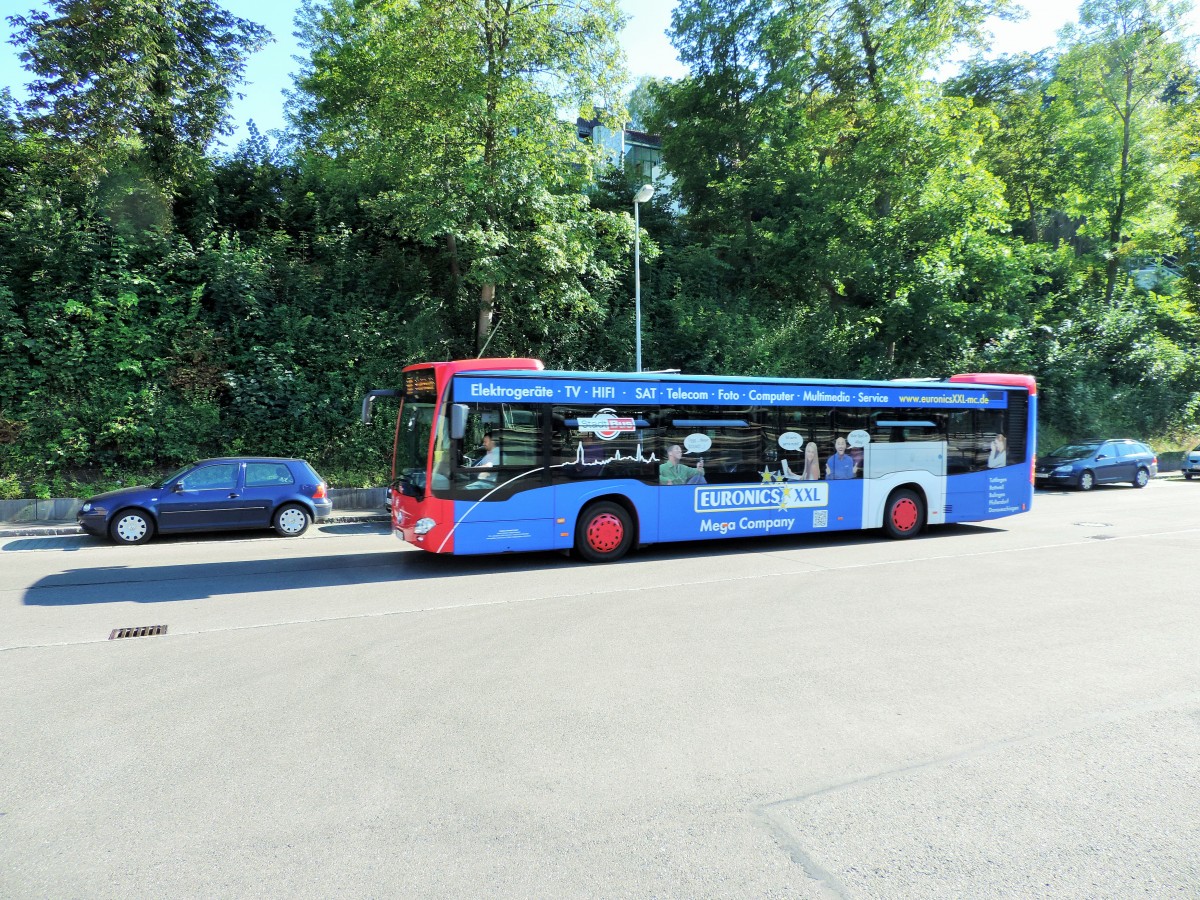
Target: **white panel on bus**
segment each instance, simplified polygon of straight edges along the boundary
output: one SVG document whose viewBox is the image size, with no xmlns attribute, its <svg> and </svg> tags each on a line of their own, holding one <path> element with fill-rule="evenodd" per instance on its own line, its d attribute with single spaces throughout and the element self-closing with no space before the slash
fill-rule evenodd
<svg viewBox="0 0 1200 900">
<path fill-rule="evenodd" d="M 864 476 L 868 478 L 879 478 L 895 472 L 923 470 L 935 475 L 945 476 L 946 470 L 947 444 L 940 441 L 907 441 L 891 443 L 868 443 L 864 448 Z"/>
<path fill-rule="evenodd" d="M 945 522 L 946 467 L 947 443 L 939 441 L 870 442 L 863 449 L 864 457 L 863 528 L 876 528 L 882 526 L 885 503 L 892 490 L 901 485 L 914 484 L 921 488 L 927 502 L 927 522 L 934 524 Z"/>
</svg>

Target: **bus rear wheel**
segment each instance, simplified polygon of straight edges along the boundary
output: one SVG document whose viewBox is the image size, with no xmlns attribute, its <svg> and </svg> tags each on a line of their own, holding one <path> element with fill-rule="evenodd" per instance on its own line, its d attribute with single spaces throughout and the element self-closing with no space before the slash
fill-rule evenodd
<svg viewBox="0 0 1200 900">
<path fill-rule="evenodd" d="M 925 523 L 925 511 L 923 499 L 915 492 L 907 489 L 901 489 L 893 492 L 888 499 L 885 510 L 883 527 L 887 536 L 894 539 L 905 539 L 913 536 L 921 531 Z"/>
<path fill-rule="evenodd" d="M 633 542 L 633 526 L 628 512 L 620 505 L 610 502 L 599 502 L 590 506 L 581 514 L 576 528 L 575 547 L 581 557 L 590 562 L 610 562 L 621 558 L 626 554 Z"/>
</svg>

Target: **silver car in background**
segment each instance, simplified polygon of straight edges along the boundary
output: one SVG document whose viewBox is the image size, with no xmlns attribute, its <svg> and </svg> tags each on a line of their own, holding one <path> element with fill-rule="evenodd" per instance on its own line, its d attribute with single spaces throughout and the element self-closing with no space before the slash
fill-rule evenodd
<svg viewBox="0 0 1200 900">
<path fill-rule="evenodd" d="M 1200 475 L 1200 447 L 1199 445 L 1186 453 L 1182 462 L 1182 469 L 1185 479 L 1191 480 L 1194 475 Z"/>
</svg>

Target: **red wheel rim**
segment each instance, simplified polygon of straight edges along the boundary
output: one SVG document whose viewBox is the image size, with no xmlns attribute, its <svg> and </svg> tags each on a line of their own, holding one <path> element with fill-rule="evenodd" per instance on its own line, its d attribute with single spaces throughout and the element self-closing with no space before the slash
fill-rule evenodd
<svg viewBox="0 0 1200 900">
<path fill-rule="evenodd" d="M 589 547 L 598 553 L 607 553 L 616 550 L 620 545 L 623 539 L 625 530 L 623 523 L 616 515 L 606 513 L 594 517 L 588 524 L 586 533 Z"/>
<path fill-rule="evenodd" d="M 905 532 L 911 530 L 915 527 L 918 521 L 918 506 L 911 498 L 900 498 L 893 506 L 891 510 L 891 522 L 898 531 Z"/>
</svg>

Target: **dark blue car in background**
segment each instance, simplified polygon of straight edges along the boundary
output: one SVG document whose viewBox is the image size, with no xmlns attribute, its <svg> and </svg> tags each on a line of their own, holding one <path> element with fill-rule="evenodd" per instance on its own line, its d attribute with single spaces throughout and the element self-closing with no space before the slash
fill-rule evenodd
<svg viewBox="0 0 1200 900">
<path fill-rule="evenodd" d="M 1057 448 L 1051 454 L 1037 458 L 1035 469 L 1035 484 L 1040 488 L 1053 486 L 1072 487 L 1085 491 L 1091 490 L 1095 485 L 1125 482 L 1139 488 L 1145 487 L 1158 472 L 1158 461 L 1155 452 L 1142 442 L 1129 439 L 1084 440 Z"/>
<path fill-rule="evenodd" d="M 157 533 L 272 528 L 280 535 L 289 537 L 303 534 L 311 522 L 327 518 L 333 510 L 326 483 L 305 460 L 262 457 L 209 458 L 183 468 L 153 485 L 124 488 L 92 497 L 82 505 L 76 521 L 87 532 L 97 536 L 107 536 L 119 543 L 140 544 Z"/>
</svg>

